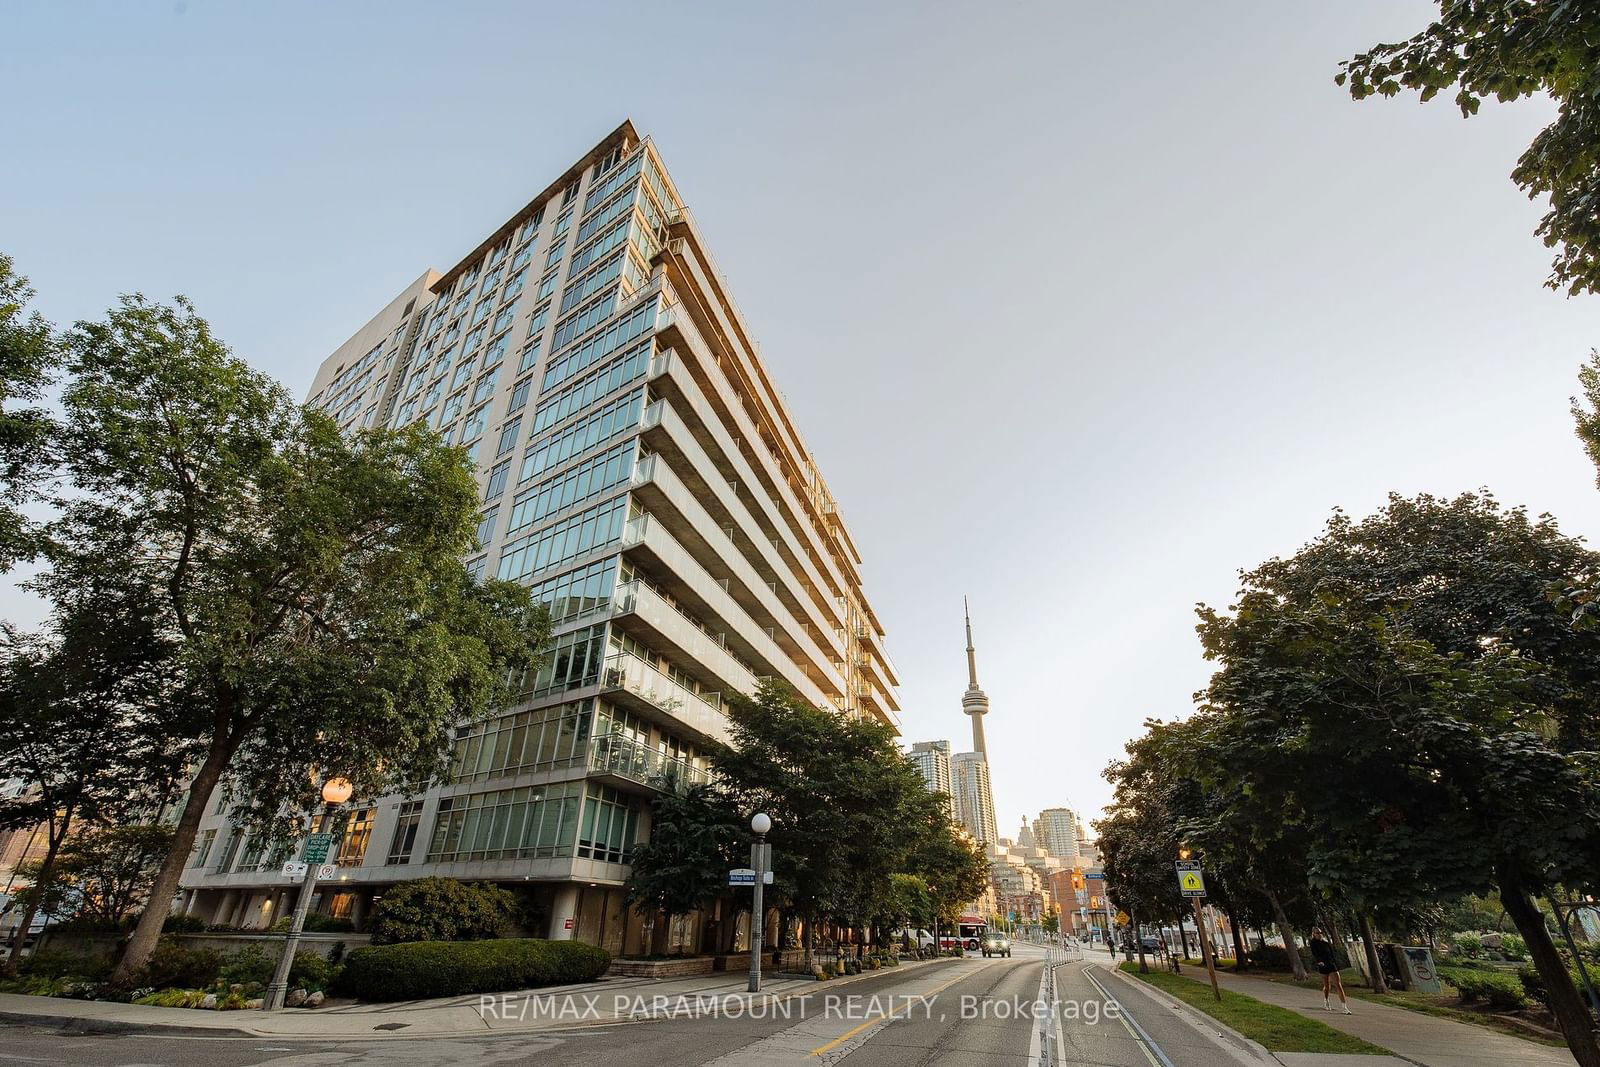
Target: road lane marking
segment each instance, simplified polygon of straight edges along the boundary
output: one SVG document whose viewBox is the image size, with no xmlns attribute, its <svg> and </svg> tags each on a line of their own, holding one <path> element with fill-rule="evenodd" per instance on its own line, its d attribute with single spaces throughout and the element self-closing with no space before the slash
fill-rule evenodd
<svg viewBox="0 0 1600 1067">
<path fill-rule="evenodd" d="M 897 1009 L 891 1013 L 870 1019 L 860 1024 L 838 1037 L 811 1051 L 809 1055 L 815 1057 L 826 1053 L 872 1026 L 901 1017 L 901 1010 Z M 994 964 L 987 963 L 970 971 L 964 972 L 918 996 L 922 1001 L 927 1002 L 945 989 L 978 973 Z M 907 1003 L 906 1010 L 910 1009 L 911 1005 Z"/>
<path fill-rule="evenodd" d="M 1116 997 L 1092 975 L 1090 966 L 1086 963 L 1083 967 L 1083 974 L 1108 1001 L 1117 1007 L 1119 1019 L 1142 1050 L 1153 1067 L 1176 1067 L 1166 1054 L 1143 1029 Z"/>
</svg>

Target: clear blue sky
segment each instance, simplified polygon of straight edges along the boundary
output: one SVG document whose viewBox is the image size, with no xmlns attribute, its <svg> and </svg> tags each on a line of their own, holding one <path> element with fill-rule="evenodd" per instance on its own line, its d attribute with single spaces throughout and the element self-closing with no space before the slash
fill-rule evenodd
<svg viewBox="0 0 1600 1067">
<path fill-rule="evenodd" d="M 972 597 L 1001 832 L 1048 805 L 1107 801 L 1098 771 L 1147 716 L 1181 716 L 1208 674 L 1192 631 L 1194 602 L 1228 603 L 1236 571 L 1311 538 L 1332 506 L 1365 513 L 1390 490 L 1449 492 L 1479 486 L 1594 533 L 1600 501 L 1565 414 L 1576 368 L 1600 333 L 1600 303 L 1541 290 L 1549 255 L 1530 234 L 1540 213 L 1506 178 L 1517 156 L 1551 112 L 1545 101 L 1493 107 L 1467 123 L 1444 100 L 1353 103 L 1331 83 L 1339 58 L 1417 30 L 1434 7 L 1419 0 L 1289 4 L 655 3 L 4 3 L 10 100 L 0 187 L 0 244 L 36 282 L 43 312 L 60 322 L 95 315 L 123 291 L 190 295 L 240 354 L 302 393 L 317 363 L 426 266 L 447 267 L 624 116 L 654 136 L 729 279 L 866 555 L 869 590 L 902 673 L 906 740 L 966 736 L 960 597 Z M 28 606 L 8 592 L 4 615 L 27 618 Z"/>
</svg>

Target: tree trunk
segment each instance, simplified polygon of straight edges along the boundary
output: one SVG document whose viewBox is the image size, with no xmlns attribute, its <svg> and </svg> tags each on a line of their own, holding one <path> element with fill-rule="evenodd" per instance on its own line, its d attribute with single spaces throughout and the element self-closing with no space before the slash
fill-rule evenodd
<svg viewBox="0 0 1600 1067">
<path fill-rule="evenodd" d="M 1527 893 L 1519 874 L 1503 865 L 1496 865 L 1502 903 L 1525 941 L 1534 965 L 1547 988 L 1551 1007 L 1576 1062 L 1582 1067 L 1600 1067 L 1600 1043 L 1596 1039 L 1594 1020 L 1572 980 L 1564 962 L 1549 935 L 1544 916 Z"/>
<path fill-rule="evenodd" d="M 127 985 L 133 976 L 146 962 L 155 948 L 183 873 L 192 851 L 199 826 L 210 798 L 237 746 L 237 741 L 224 736 L 213 737 L 206 756 L 187 790 L 183 813 L 176 825 L 172 846 L 150 891 L 146 907 L 110 980 L 117 985 Z"/>
<path fill-rule="evenodd" d="M 1235 955 L 1235 971 L 1248 971 L 1247 953 L 1240 925 L 1235 914 L 1232 910 L 1228 910 L 1224 913 L 1227 915 L 1234 945 Z"/>
<path fill-rule="evenodd" d="M 1377 950 L 1373 926 L 1369 912 L 1362 910 L 1358 914 L 1369 974 L 1369 985 L 1375 993 L 1385 993 L 1389 991 Z"/>
<path fill-rule="evenodd" d="M 1183 959 L 1188 960 L 1190 956 L 1189 946 L 1186 929 L 1184 925 L 1184 917 L 1180 911 L 1177 918 L 1177 926 L 1180 938 Z"/>
<path fill-rule="evenodd" d="M 1137 916 L 1130 913 L 1130 928 L 1134 933 L 1134 939 L 1136 943 L 1140 973 L 1149 973 L 1149 968 L 1147 964 L 1143 942 L 1143 938 L 1138 935 L 1140 928 Z"/>
<path fill-rule="evenodd" d="M 19 969 L 24 945 L 32 922 L 38 911 L 38 905 L 54 875 L 57 857 L 71 824 L 72 807 L 68 806 L 55 819 L 47 820 L 47 851 L 41 862 L 30 898 L 22 913 L 19 926 L 14 934 L 9 957 L 0 973 L 13 976 Z M 59 819 L 59 829 L 48 826 Z"/>
<path fill-rule="evenodd" d="M 1307 975 L 1303 962 L 1300 957 L 1294 929 L 1287 916 L 1275 891 L 1267 890 L 1265 895 L 1274 913 L 1274 917 L 1284 941 L 1293 976 L 1298 981 L 1306 981 Z"/>
</svg>

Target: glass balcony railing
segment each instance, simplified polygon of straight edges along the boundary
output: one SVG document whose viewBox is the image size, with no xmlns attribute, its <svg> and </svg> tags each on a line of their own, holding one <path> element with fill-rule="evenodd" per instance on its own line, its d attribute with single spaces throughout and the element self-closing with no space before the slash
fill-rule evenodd
<svg viewBox="0 0 1600 1067">
<path fill-rule="evenodd" d="M 727 722 L 720 709 L 640 658 L 626 652 L 616 652 L 607 657 L 603 681 L 604 688 L 626 691 L 650 704 L 703 735 L 725 741 L 727 737 Z"/>
<path fill-rule="evenodd" d="M 686 760 L 669 755 L 633 739 L 621 737 L 595 737 L 590 742 L 588 767 L 592 771 L 609 773 L 659 789 L 681 789 L 705 783 L 710 779 L 707 772 Z"/>
</svg>

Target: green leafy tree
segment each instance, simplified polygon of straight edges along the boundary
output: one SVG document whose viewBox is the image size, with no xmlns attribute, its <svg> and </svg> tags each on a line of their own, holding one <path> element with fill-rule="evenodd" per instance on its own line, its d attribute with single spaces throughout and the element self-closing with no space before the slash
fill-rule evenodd
<svg viewBox="0 0 1600 1067">
<path fill-rule="evenodd" d="M 102 927 L 114 928 L 145 905 L 161 862 L 171 849 L 173 830 L 166 824 L 127 824 L 91 827 L 74 835 L 61 852 L 59 868 L 61 879 L 71 886 L 79 903 L 79 915 Z"/>
<path fill-rule="evenodd" d="M 884 724 L 813 707 L 781 683 L 768 682 L 751 698 L 737 696 L 727 703 L 730 743 L 712 752 L 711 763 L 722 787 L 742 814 L 762 810 L 771 815 L 776 894 L 805 922 L 808 958 L 816 924 L 827 920 L 859 928 L 883 911 L 894 873 L 920 874 L 941 905 L 971 883 L 972 850 L 956 840 L 938 797 L 927 792 L 920 777 L 896 746 L 894 730 Z"/>
<path fill-rule="evenodd" d="M 634 847 L 629 860 L 631 868 L 626 890 L 628 905 L 644 913 L 660 913 L 669 919 L 706 907 L 727 891 L 727 871 L 743 865 L 741 853 L 749 841 L 734 803 L 710 786 L 696 785 L 683 792 L 665 792 L 654 800 L 651 810 L 650 838 Z M 658 943 L 663 947 L 670 924 L 660 922 L 655 930 Z"/>
<path fill-rule="evenodd" d="M 23 506 L 41 498 L 54 459 L 55 423 L 40 402 L 55 376 L 60 357 L 57 340 L 49 324 L 38 313 L 25 310 L 34 294 L 26 278 L 16 273 L 11 258 L 0 253 L 0 574 L 20 559 L 33 557 L 39 546 L 37 523 L 29 519 Z"/>
<path fill-rule="evenodd" d="M 0 803 L 0 829 L 44 828 L 45 852 L 31 875 L 44 891 L 62 882 L 58 862 L 75 826 L 138 818 L 173 794 L 189 748 L 166 734 L 166 716 L 186 705 L 181 683 L 167 670 L 169 650 L 148 612 L 114 577 L 72 590 L 73 596 L 58 603 L 46 633 L 31 634 L 0 627 L 0 765 L 0 778 L 26 782 L 25 791 Z M 22 941 L 46 895 L 34 894 L 20 898 L 20 920 L 7 967 L 14 968 Z"/>
<path fill-rule="evenodd" d="M 60 454 L 72 491 L 49 530 L 49 567 L 30 584 L 57 605 L 115 572 L 170 651 L 165 668 L 187 698 L 163 717 L 169 738 L 196 743 L 197 757 L 173 841 L 115 977 L 128 982 L 151 953 L 211 793 L 226 780 L 237 807 L 254 826 L 288 835 L 301 825 L 298 814 L 314 809 L 319 778 L 340 775 L 367 797 L 443 776 L 455 726 L 505 705 L 517 673 L 532 666 L 548 628 L 521 585 L 472 582 L 460 557 L 473 546 L 479 494 L 466 454 L 420 429 L 341 435 L 331 419 L 293 403 L 282 389 L 232 356 L 187 301 L 168 306 L 126 297 L 103 321 L 80 323 L 69 335 Z"/>
<path fill-rule="evenodd" d="M 1230 616 L 1203 612 L 1201 631 L 1208 655 L 1219 662 L 1206 702 L 1238 734 L 1242 746 L 1300 763 L 1302 780 L 1329 785 L 1299 792 L 1310 838 L 1308 861 L 1313 884 L 1336 890 L 1357 905 L 1425 903 L 1494 889 L 1527 944 L 1579 1063 L 1600 1063 L 1584 1007 L 1560 961 L 1534 897 L 1556 886 L 1586 883 L 1600 858 L 1594 738 L 1594 634 L 1572 628 L 1544 593 L 1553 581 L 1593 571 L 1594 557 L 1544 518 L 1532 523 L 1520 510 L 1503 511 L 1487 496 L 1467 495 L 1452 501 L 1392 498 L 1385 510 L 1358 524 L 1337 514 L 1322 537 L 1290 560 L 1275 560 L 1244 576 L 1245 589 Z"/>
<path fill-rule="evenodd" d="M 1379 44 L 1343 63 L 1335 80 L 1359 100 L 1374 95 L 1393 97 L 1403 89 L 1416 92 L 1423 102 L 1450 88 L 1463 117 L 1474 116 L 1485 98 L 1506 102 L 1543 92 L 1557 104 L 1557 118 L 1537 136 L 1518 161 L 1510 177 L 1529 197 L 1548 196 L 1550 208 L 1535 231 L 1547 246 L 1558 250 L 1547 285 L 1573 294 L 1600 289 L 1600 79 L 1600 9 L 1593 4 L 1560 0 L 1439 0 L 1439 18 L 1406 41 Z"/>
<path fill-rule="evenodd" d="M 509 891 L 484 883 L 464 883 L 453 879 L 432 877 L 398 884 L 385 891 L 374 907 L 370 930 L 373 944 L 387 944 L 400 942 L 482 940 L 502 937 L 508 931 L 519 902 Z"/>
</svg>

